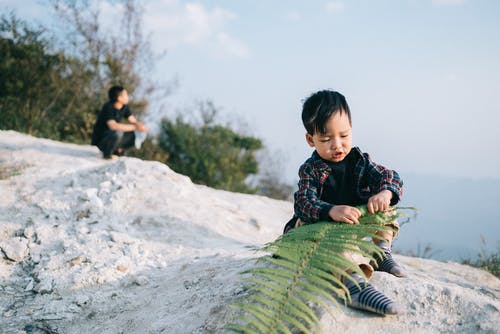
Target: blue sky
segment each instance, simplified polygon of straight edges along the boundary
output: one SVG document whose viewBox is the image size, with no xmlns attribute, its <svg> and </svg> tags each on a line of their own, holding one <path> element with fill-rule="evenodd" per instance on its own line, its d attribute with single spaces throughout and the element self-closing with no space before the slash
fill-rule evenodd
<svg viewBox="0 0 500 334">
<path fill-rule="evenodd" d="M 338 90 L 346 96 L 352 110 L 354 144 L 372 155 L 374 160 L 404 173 L 427 173 L 476 178 L 500 178 L 500 0 L 483 0 L 265 1 L 207 1 L 154 0 L 145 2 L 145 29 L 151 33 L 154 50 L 167 52 L 156 68 L 156 78 L 179 78 L 179 87 L 166 101 L 163 113 L 173 115 L 194 100 L 211 99 L 228 119 L 237 119 L 238 127 L 247 133 L 262 138 L 272 152 L 277 152 L 283 162 L 284 178 L 295 181 L 297 168 L 312 153 L 304 139 L 304 130 L 300 121 L 300 110 L 303 99 L 315 91 L 326 88 Z M 37 0 L 0 0 L 1 11 L 14 7 L 22 18 L 47 21 L 47 7 Z M 99 1 L 106 15 L 111 15 L 116 4 Z"/>
</svg>

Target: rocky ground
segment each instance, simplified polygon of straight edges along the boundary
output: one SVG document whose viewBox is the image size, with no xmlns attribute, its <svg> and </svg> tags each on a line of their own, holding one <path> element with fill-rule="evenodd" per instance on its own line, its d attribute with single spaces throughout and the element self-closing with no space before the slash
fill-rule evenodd
<svg viewBox="0 0 500 334">
<path fill-rule="evenodd" d="M 0 131 L 0 333 L 221 333 L 229 317 L 229 305 L 243 290 L 242 271 L 255 265 L 254 260 L 259 255 L 253 249 L 278 237 L 293 208 L 290 202 L 272 200 L 264 197 L 231 193 L 193 184 L 187 177 L 177 174 L 161 163 L 143 161 L 126 157 L 111 161 L 102 160 L 96 148 L 39 139 L 10 131 Z M 489 273 L 457 263 L 398 256 L 398 260 L 407 268 L 410 278 L 399 279 L 384 273 L 376 272 L 371 283 L 408 309 L 407 315 L 384 317 L 346 308 L 335 310 L 335 319 L 325 312 L 321 320 L 323 333 L 500 333 L 500 281 Z"/>
</svg>

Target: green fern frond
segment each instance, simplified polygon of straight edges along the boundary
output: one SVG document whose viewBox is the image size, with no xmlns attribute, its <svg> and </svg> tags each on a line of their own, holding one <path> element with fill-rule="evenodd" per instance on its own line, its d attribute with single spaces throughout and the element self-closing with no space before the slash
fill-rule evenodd
<svg viewBox="0 0 500 334">
<path fill-rule="evenodd" d="M 237 333 L 290 333 L 293 328 L 309 333 L 318 330 L 319 319 L 313 308 L 317 304 L 329 312 L 332 304 L 338 306 L 340 300 L 346 301 L 350 298 L 348 290 L 341 281 L 341 277 L 351 278 L 348 273 L 356 272 L 365 277 L 358 265 L 346 259 L 343 253 L 348 252 L 355 252 L 372 259 L 375 253 L 381 255 L 381 250 L 367 238 L 380 239 L 375 233 L 387 231 L 386 225 L 399 216 L 394 206 L 390 212 L 369 214 L 365 206 L 359 207 L 363 214 L 359 219 L 360 225 L 337 224 L 329 222 L 323 222 L 301 226 L 280 237 L 275 241 L 265 245 L 261 250 L 271 254 L 258 259 L 264 265 L 245 271 L 250 276 L 246 279 L 250 284 L 247 288 L 248 294 L 234 306 L 239 312 L 234 323 L 230 323 L 226 328 Z"/>
</svg>

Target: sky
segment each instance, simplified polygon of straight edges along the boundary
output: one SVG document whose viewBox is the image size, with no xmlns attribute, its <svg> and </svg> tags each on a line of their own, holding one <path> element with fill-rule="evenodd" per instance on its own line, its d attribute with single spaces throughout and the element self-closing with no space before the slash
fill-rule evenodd
<svg viewBox="0 0 500 334">
<path fill-rule="evenodd" d="M 145 0 L 144 22 L 146 32 L 151 34 L 152 47 L 157 52 L 167 52 L 155 67 L 154 79 L 177 79 L 178 86 L 171 96 L 165 98 L 163 114 L 172 116 L 196 100 L 211 100 L 230 119 L 235 120 L 242 131 L 263 139 L 270 152 L 280 159 L 283 179 L 295 181 L 299 165 L 310 156 L 312 149 L 305 143 L 305 132 L 300 119 L 301 105 L 306 97 L 320 89 L 334 89 L 345 95 L 350 106 L 353 120 L 353 144 L 370 153 L 373 160 L 405 174 L 429 174 L 478 179 L 500 179 L 500 0 L 385 0 L 285 1 L 241 0 L 203 1 Z M 42 22 L 50 20 L 47 6 L 38 0 L 0 0 L 0 11 L 15 9 L 19 17 Z M 117 4 L 103 0 L 98 3 L 105 15 L 112 15 Z"/>
</svg>

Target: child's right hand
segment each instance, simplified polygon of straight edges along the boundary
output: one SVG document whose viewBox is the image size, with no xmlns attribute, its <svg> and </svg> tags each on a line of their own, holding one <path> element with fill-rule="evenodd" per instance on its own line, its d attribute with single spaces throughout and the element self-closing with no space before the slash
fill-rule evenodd
<svg viewBox="0 0 500 334">
<path fill-rule="evenodd" d="M 337 222 L 341 222 L 349 224 L 359 224 L 358 218 L 361 216 L 361 211 L 355 207 L 346 205 L 335 205 L 329 210 L 329 215 L 333 220 Z"/>
</svg>

